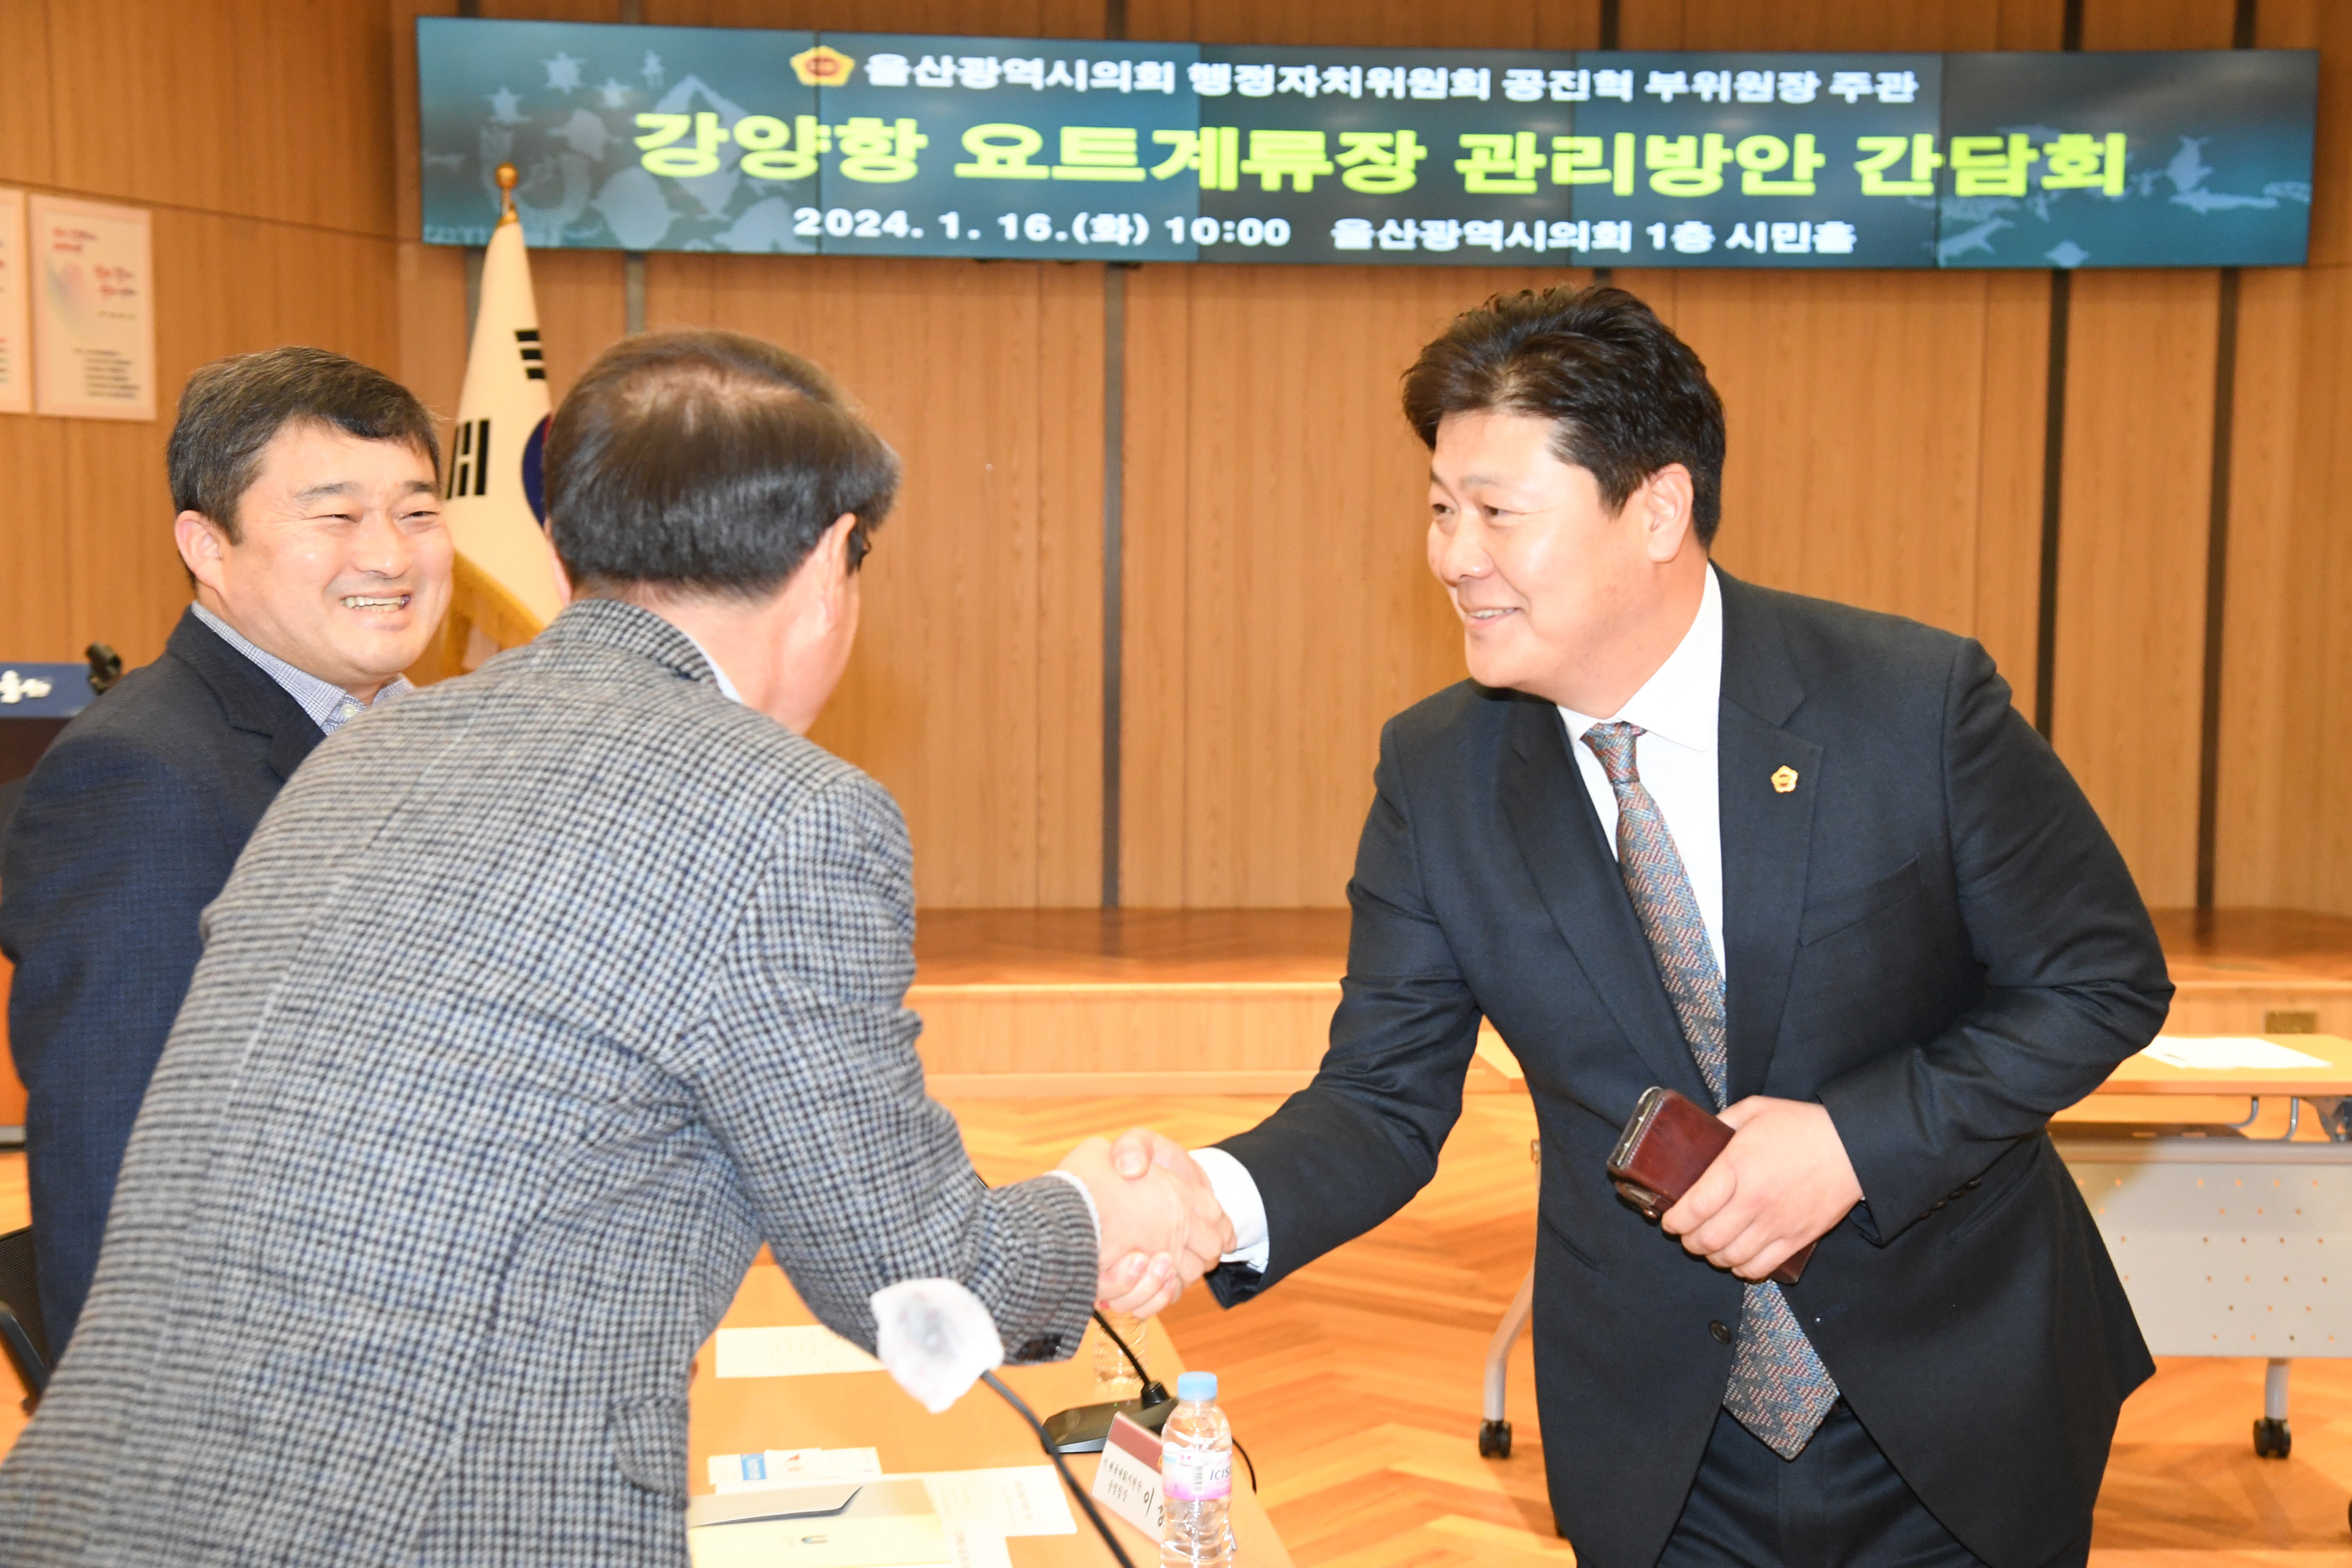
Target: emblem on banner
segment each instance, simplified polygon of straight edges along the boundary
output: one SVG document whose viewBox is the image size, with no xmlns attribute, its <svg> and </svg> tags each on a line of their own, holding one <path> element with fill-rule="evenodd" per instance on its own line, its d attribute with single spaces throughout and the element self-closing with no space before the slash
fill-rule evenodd
<svg viewBox="0 0 2352 1568">
<path fill-rule="evenodd" d="M 816 87 L 845 85 L 856 64 L 855 58 L 825 46 L 821 45 L 791 58 L 790 63 L 802 85 Z"/>
</svg>

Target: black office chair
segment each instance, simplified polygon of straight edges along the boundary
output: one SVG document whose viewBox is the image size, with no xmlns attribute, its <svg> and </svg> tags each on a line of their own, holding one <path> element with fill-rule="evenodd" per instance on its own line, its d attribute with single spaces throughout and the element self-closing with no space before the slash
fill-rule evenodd
<svg viewBox="0 0 2352 1568">
<path fill-rule="evenodd" d="M 39 1307 L 32 1231 L 29 1226 L 0 1236 L 0 1346 L 27 1393 L 23 1407 L 29 1414 L 37 1404 L 49 1377 L 50 1356 Z"/>
</svg>

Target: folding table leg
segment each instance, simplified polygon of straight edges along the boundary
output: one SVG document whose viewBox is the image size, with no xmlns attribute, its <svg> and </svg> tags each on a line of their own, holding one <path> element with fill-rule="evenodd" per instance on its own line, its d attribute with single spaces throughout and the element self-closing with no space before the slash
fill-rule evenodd
<svg viewBox="0 0 2352 1568">
<path fill-rule="evenodd" d="M 1513 1343 L 1530 1320 L 1534 1275 L 1532 1267 L 1522 1281 L 1492 1339 L 1486 1365 L 1483 1420 L 1478 1443 L 1481 1457 L 1508 1457 L 1511 1450 L 1511 1425 L 1505 1417 L 1507 1363 Z"/>
<path fill-rule="evenodd" d="M 2264 1384 L 2264 1415 L 2254 1423 L 2254 1448 L 2258 1457 L 2284 1459 L 2290 1456 L 2292 1437 L 2288 1422 L 2290 1360 L 2274 1358 L 2267 1361 Z"/>
</svg>

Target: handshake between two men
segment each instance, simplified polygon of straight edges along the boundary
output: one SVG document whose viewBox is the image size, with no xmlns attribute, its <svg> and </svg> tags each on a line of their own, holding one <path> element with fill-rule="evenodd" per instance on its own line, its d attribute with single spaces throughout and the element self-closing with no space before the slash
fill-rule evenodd
<svg viewBox="0 0 2352 1568">
<path fill-rule="evenodd" d="M 1733 1141 L 1663 1219 L 1663 1228 L 1689 1252 L 1749 1282 L 1766 1279 L 1790 1257 L 1838 1225 L 1864 1194 L 1828 1110 L 1817 1104 L 1753 1095 L 1724 1110 L 1721 1119 L 1736 1129 Z M 1182 1145 L 1150 1129 L 1135 1128 L 1109 1142 L 1093 1138 L 1078 1145 L 1056 1167 L 1084 1182 L 1094 1199 L 1101 1231 L 1098 1306 L 1144 1318 L 1162 1310 L 1236 1247 L 1235 1232 L 1202 1168 Z"/>
<path fill-rule="evenodd" d="M 1145 1129 L 1132 1129 L 1114 1142 L 1094 1137 L 1075 1147 L 1055 1168 L 1083 1182 L 1093 1201 L 1100 1229 L 1098 1307 L 1140 1318 L 1152 1316 L 1174 1302 L 1186 1287 L 1214 1268 L 1234 1244 L 1234 1231 L 1200 1165 L 1176 1142 Z"/>
</svg>

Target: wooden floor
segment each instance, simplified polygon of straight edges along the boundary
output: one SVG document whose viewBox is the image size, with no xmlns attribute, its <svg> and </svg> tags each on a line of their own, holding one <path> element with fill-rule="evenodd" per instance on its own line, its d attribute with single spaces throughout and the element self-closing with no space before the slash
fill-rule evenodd
<svg viewBox="0 0 2352 1568">
<path fill-rule="evenodd" d="M 1527 1342 L 1514 1355 L 1509 1398 L 1517 1447 L 1509 1460 L 1483 1460 L 1475 1453 L 1485 1347 L 1530 1257 L 1536 1180 L 1528 1152 L 1535 1123 L 1524 1098 L 1474 1097 L 1429 1189 L 1385 1227 L 1308 1268 L 1258 1301 L 1228 1314 L 1196 1289 L 1167 1316 L 1191 1365 L 1220 1372 L 1237 1436 L 1255 1461 L 1263 1496 L 1297 1563 L 1316 1568 L 1442 1568 L 1573 1563 L 1549 1511 Z M 2127 1405 L 2098 1512 L 2095 1568 L 2307 1568 L 2352 1563 L 2345 1506 L 2352 1486 L 2352 1363 L 2298 1362 L 2294 1373 L 2294 1457 L 2284 1463 L 2253 1458 L 2249 1431 L 2262 1402 L 2260 1362 L 2170 1359 Z M 1082 1136 L 1147 1121 L 1192 1143 L 1250 1126 L 1276 1103 L 1268 1098 L 966 1101 L 954 1104 L 977 1166 L 993 1183 L 1035 1173 Z M 22 1155 L 0 1156 L 0 1230 L 26 1221 Z M 0 1398 L 0 1449 L 23 1422 L 13 1396 Z"/>
</svg>

